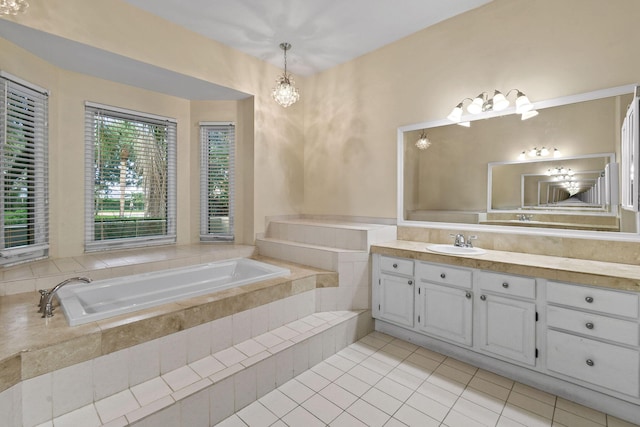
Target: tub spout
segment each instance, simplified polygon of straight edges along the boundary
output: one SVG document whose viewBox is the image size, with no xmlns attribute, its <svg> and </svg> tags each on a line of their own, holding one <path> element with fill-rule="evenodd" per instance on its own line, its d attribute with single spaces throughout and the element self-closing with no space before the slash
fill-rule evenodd
<svg viewBox="0 0 640 427">
<path fill-rule="evenodd" d="M 40 295 L 39 312 L 42 313 L 42 317 L 44 318 L 53 317 L 53 308 L 52 303 L 53 297 L 57 291 L 65 285 L 72 282 L 78 282 L 90 283 L 92 279 L 85 277 L 74 277 L 65 280 L 61 282 L 49 291 L 45 290 L 40 290 Z"/>
</svg>

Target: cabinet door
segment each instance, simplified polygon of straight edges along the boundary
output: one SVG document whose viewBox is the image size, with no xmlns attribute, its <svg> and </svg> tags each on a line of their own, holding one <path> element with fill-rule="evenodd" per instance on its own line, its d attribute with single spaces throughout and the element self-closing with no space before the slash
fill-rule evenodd
<svg viewBox="0 0 640 427">
<path fill-rule="evenodd" d="M 477 348 L 516 361 L 531 365 L 535 365 L 536 350 L 535 345 L 535 330 L 536 314 L 535 303 L 507 298 L 490 294 L 480 294 L 478 304 L 478 337 Z"/>
<path fill-rule="evenodd" d="M 473 304 L 471 291 L 428 283 L 421 283 L 418 290 L 418 329 L 430 335 L 457 343 L 470 346 L 472 342 L 472 310 Z"/>
<path fill-rule="evenodd" d="M 379 282 L 378 318 L 404 326 L 414 327 L 414 282 L 412 278 L 405 278 L 381 274 Z"/>
</svg>

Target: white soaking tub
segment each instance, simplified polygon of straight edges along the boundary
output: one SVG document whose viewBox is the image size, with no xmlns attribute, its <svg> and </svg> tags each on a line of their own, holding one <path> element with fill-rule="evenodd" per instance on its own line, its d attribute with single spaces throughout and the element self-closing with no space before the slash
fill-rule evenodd
<svg viewBox="0 0 640 427">
<path fill-rule="evenodd" d="M 109 279 L 95 281 L 89 284 L 81 283 L 65 285 L 56 293 L 70 326 L 74 326 L 115 316 L 167 303 L 277 277 L 290 275 L 290 270 L 251 259 L 239 258 L 205 264 Z"/>
</svg>

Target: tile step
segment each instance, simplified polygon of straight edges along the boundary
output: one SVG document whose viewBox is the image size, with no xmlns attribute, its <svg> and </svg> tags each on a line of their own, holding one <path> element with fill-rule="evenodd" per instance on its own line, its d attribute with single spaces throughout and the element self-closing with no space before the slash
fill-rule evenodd
<svg viewBox="0 0 640 427">
<path fill-rule="evenodd" d="M 314 366 L 369 333 L 372 328 L 371 322 L 361 321 L 372 318 L 368 310 L 349 310 L 344 311 L 318 312 L 294 321 L 174 370 L 63 415 L 37 427 L 63 424 L 76 416 L 85 420 L 88 414 L 94 419 L 99 419 L 104 427 L 128 426 L 182 401 L 190 396 L 210 388 L 230 378 L 238 382 L 246 370 L 260 365 L 267 366 L 270 359 L 277 359 L 272 363 L 274 383 L 261 386 L 260 391 L 256 382 L 247 386 L 255 399 L 244 399 L 240 404 L 235 399 L 233 412 L 236 412 L 297 375 Z M 291 368 L 285 367 L 283 372 L 277 372 L 282 363 L 279 357 L 290 350 Z M 292 356 L 298 351 L 305 351 L 308 345 L 308 362 L 296 363 Z M 361 326 L 371 324 L 370 328 Z"/>
</svg>

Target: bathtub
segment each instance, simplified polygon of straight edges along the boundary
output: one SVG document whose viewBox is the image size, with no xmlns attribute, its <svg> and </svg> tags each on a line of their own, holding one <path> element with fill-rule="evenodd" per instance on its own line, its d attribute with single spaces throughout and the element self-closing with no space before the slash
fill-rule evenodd
<svg viewBox="0 0 640 427">
<path fill-rule="evenodd" d="M 70 326 L 75 326 L 151 307 L 192 297 L 199 296 L 272 278 L 291 275 L 288 269 L 246 258 L 238 258 L 205 264 L 95 281 L 89 284 L 83 283 L 65 285 L 56 293 Z"/>
</svg>

